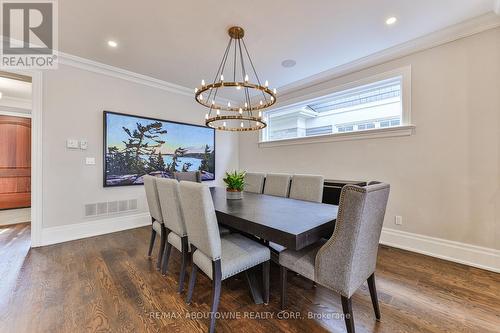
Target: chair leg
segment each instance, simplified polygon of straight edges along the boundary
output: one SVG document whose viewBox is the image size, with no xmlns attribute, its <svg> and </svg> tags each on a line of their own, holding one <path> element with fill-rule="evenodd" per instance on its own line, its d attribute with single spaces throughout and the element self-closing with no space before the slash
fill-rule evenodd
<svg viewBox="0 0 500 333">
<path fill-rule="evenodd" d="M 165 227 L 162 224 L 161 234 L 161 238 L 160 247 L 158 255 L 157 265 L 157 269 L 160 270 L 163 256 L 163 252 L 164 252 L 167 235 Z"/>
<path fill-rule="evenodd" d="M 265 261 L 267 262 L 262 263 L 262 268 L 263 288 L 263 301 L 266 306 L 269 302 L 269 285 L 270 265 L 270 261 Z"/>
<path fill-rule="evenodd" d="M 166 246 L 165 244 L 165 249 L 162 261 L 162 264 L 161 273 L 164 275 L 168 274 L 167 273 L 168 266 L 172 245 L 167 241 Z"/>
<path fill-rule="evenodd" d="M 212 294 L 211 318 L 210 322 L 209 333 L 215 332 L 216 319 L 216 315 L 220 299 L 221 287 L 222 278 L 221 267 L 221 263 L 220 259 L 213 262 L 212 265 Z"/>
<path fill-rule="evenodd" d="M 280 270 L 281 290 L 281 308 L 283 311 L 286 307 L 287 299 L 287 293 L 286 289 L 287 285 L 287 268 L 283 266 L 280 266 Z"/>
<path fill-rule="evenodd" d="M 186 297 L 186 303 L 189 304 L 191 303 L 193 293 L 195 285 L 197 274 L 198 269 L 197 265 L 193 263 L 192 266 L 189 283 L 187 296 Z"/>
<path fill-rule="evenodd" d="M 180 293 L 183 291 L 184 287 L 184 283 L 188 258 L 189 253 L 188 252 L 188 241 L 187 236 L 183 237 L 182 236 L 181 243 L 181 256 L 182 256 L 180 273 L 179 280 L 179 287 L 178 292 Z"/>
<path fill-rule="evenodd" d="M 152 252 L 154 245 L 156 236 L 156 232 L 153 228 L 151 231 L 150 245 L 149 243 L 148 257 L 151 257 Z"/>
<path fill-rule="evenodd" d="M 377 321 L 380 321 L 381 317 L 378 300 L 377 292 L 376 290 L 375 277 L 374 273 L 367 279 L 372 302 L 375 314 Z"/>
<path fill-rule="evenodd" d="M 352 306 L 351 298 L 348 298 L 341 295 L 341 299 L 344 316 L 345 320 L 346 328 L 348 333 L 355 333 L 355 329 L 353 317 Z"/>
</svg>

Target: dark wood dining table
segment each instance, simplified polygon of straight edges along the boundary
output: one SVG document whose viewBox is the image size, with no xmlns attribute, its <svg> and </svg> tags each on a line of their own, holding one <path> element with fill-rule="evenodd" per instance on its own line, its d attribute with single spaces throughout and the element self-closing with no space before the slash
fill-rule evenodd
<svg viewBox="0 0 500 333">
<path fill-rule="evenodd" d="M 226 200 L 226 189 L 221 187 L 211 187 L 210 189 L 217 217 L 218 222 L 233 230 L 257 237 L 264 242 L 272 242 L 294 250 L 299 250 L 318 241 L 322 238 L 329 238 L 334 229 L 339 206 L 313 202 L 247 192 L 243 192 L 243 199 L 237 200 Z M 254 273 L 247 277 L 253 298 L 256 303 L 261 303 L 262 301 Z"/>
</svg>

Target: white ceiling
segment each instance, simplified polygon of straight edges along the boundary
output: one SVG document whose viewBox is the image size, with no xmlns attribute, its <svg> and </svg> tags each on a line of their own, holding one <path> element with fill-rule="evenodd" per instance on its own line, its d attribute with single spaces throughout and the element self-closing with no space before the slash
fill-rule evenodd
<svg viewBox="0 0 500 333">
<path fill-rule="evenodd" d="M 246 29 L 245 40 L 261 78 L 268 79 L 272 87 L 279 87 L 430 33 L 463 21 L 493 11 L 495 0 L 324 0 L 302 1 L 298 0 L 248 1 L 225 0 L 187 1 L 175 1 L 157 0 L 150 1 L 96 0 L 59 0 L 59 49 L 64 52 L 136 72 L 190 88 L 197 86 L 202 78 L 209 81 L 213 78 L 228 39 L 226 29 L 232 25 L 240 25 Z M 283 68 L 280 63 L 286 59 L 293 59 L 298 63 L 292 68 Z M 385 26 L 385 19 L 395 15 L 399 21 L 393 26 Z M 106 43 L 110 38 L 120 43 L 116 49 L 109 48 Z"/>
</svg>

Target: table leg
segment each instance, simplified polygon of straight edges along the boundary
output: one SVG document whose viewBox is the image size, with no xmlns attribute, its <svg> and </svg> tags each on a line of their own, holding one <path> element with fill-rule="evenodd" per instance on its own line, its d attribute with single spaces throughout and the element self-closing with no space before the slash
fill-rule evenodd
<svg viewBox="0 0 500 333">
<path fill-rule="evenodd" d="M 258 267 L 254 267 L 252 268 L 247 270 L 244 274 L 248 284 L 250 291 L 251 294 L 255 304 L 263 304 L 262 292 L 261 291 L 262 289 L 259 283 L 258 275 L 259 277 Z"/>
</svg>

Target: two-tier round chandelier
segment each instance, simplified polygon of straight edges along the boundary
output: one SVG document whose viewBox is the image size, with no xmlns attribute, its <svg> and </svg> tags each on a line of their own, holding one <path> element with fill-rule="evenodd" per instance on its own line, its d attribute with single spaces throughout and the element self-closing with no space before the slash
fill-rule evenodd
<svg viewBox="0 0 500 333">
<path fill-rule="evenodd" d="M 201 81 L 201 87 L 195 89 L 195 98 L 197 102 L 210 109 L 205 116 L 205 125 L 219 130 L 236 131 L 250 131 L 263 129 L 267 126 L 262 115 L 262 110 L 271 106 L 276 102 L 276 89 L 270 90 L 267 79 L 262 85 L 244 41 L 244 28 L 233 26 L 227 30 L 230 38 L 215 76 L 213 82 L 206 84 L 204 80 Z"/>
</svg>

